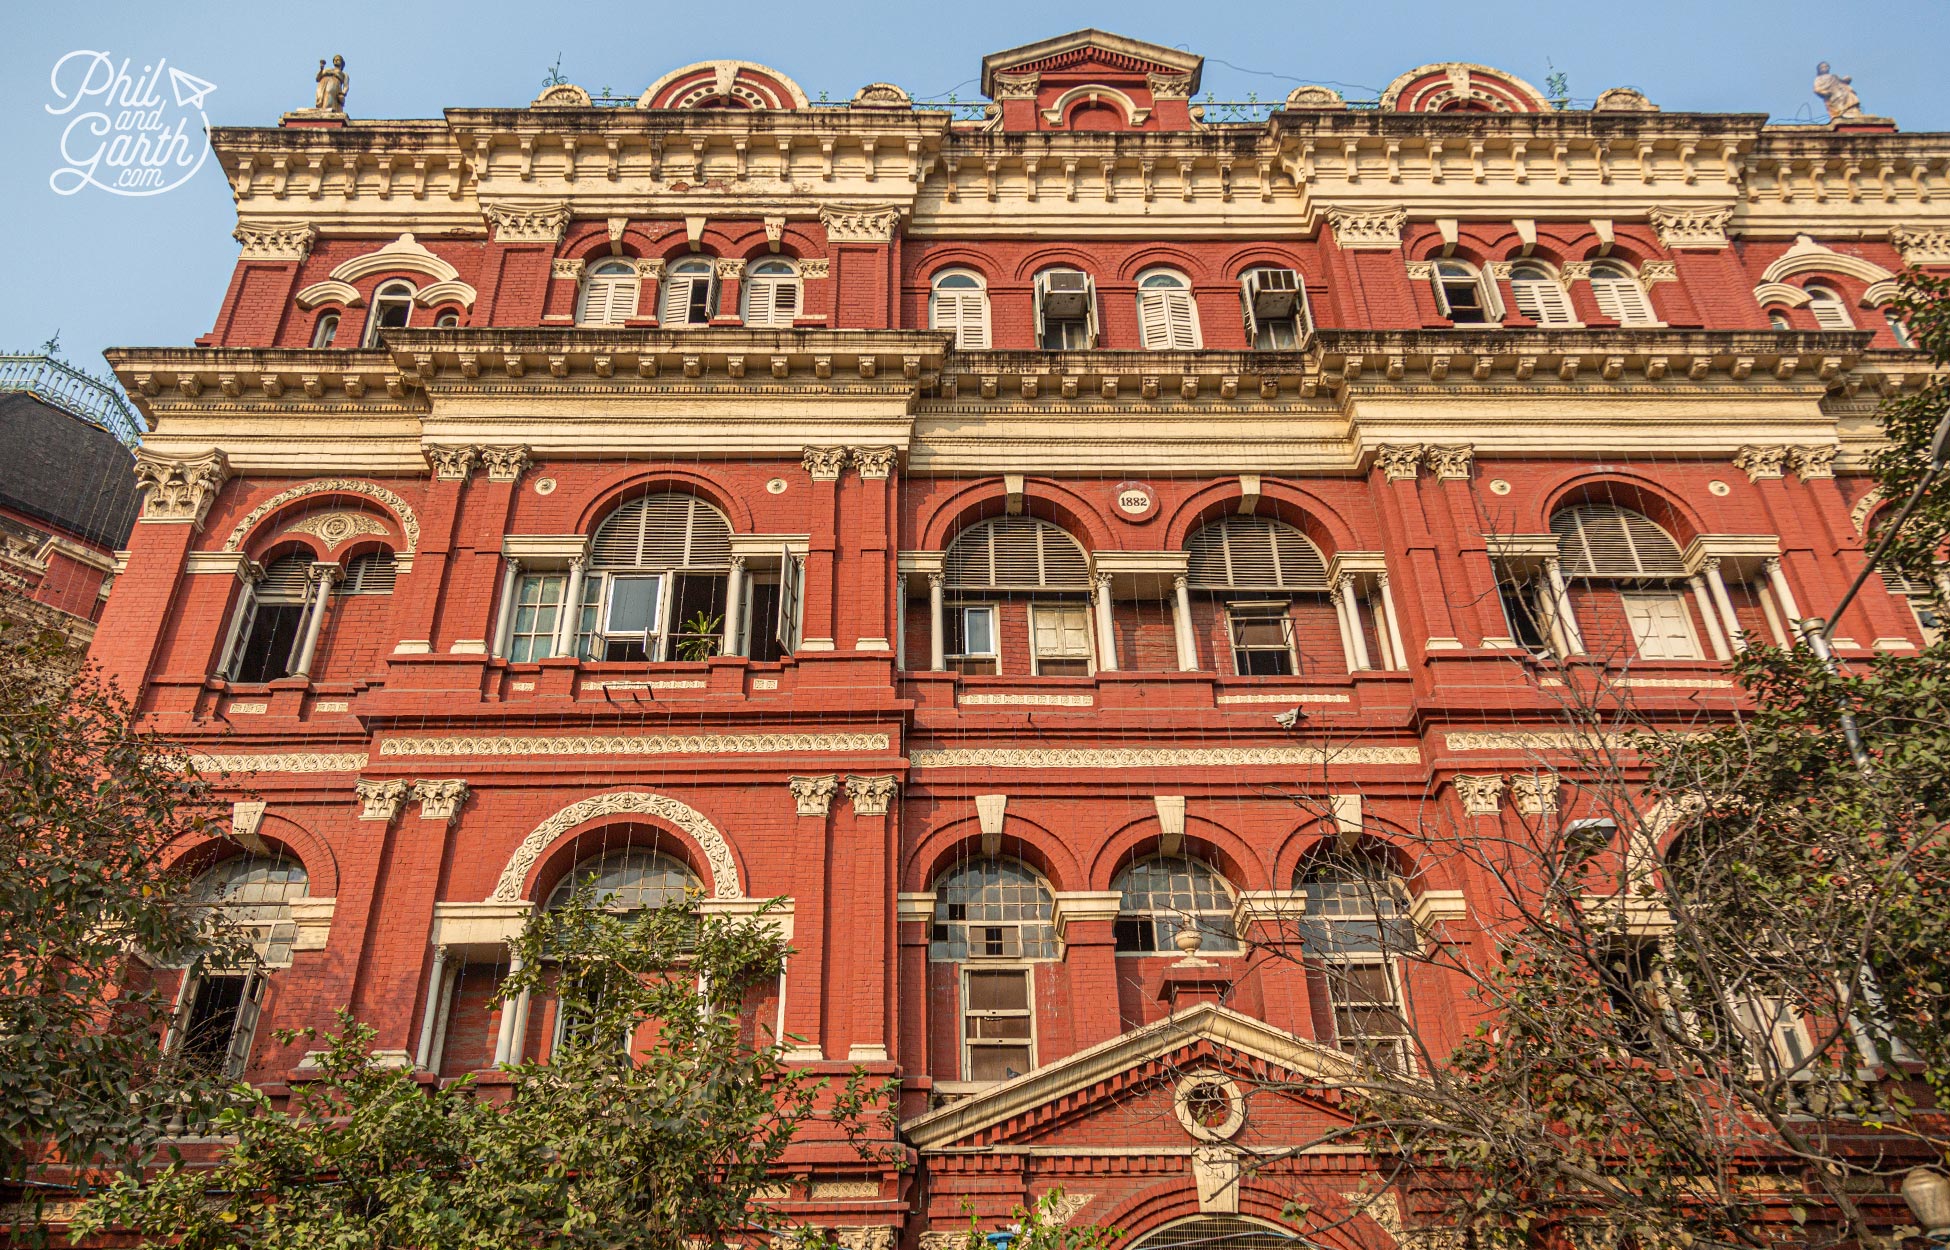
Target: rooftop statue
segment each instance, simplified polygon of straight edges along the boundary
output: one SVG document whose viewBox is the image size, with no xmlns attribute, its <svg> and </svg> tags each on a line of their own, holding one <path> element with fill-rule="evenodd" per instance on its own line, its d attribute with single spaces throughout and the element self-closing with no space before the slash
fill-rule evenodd
<svg viewBox="0 0 1950 1250">
<path fill-rule="evenodd" d="M 1838 76 L 1831 72 L 1830 64 L 1824 61 L 1818 64 L 1816 77 L 1813 83 L 1813 92 L 1824 100 L 1831 122 L 1864 116 L 1860 101 L 1852 85 L 1852 79 L 1848 76 Z"/>
<path fill-rule="evenodd" d="M 344 112 L 344 103 L 349 87 L 349 77 L 345 71 L 343 55 L 336 55 L 332 58 L 330 67 L 321 59 L 316 79 L 317 85 L 314 108 L 319 111 L 339 113 Z"/>
</svg>

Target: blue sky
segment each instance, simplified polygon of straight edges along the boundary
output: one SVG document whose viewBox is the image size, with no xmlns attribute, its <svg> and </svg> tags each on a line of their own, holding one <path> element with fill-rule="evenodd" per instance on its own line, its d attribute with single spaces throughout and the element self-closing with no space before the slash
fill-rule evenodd
<svg viewBox="0 0 1950 1250">
<path fill-rule="evenodd" d="M 560 52 L 562 74 L 585 87 L 635 94 L 668 69 L 700 59 L 741 56 L 793 75 L 810 94 L 845 98 L 867 81 L 895 81 L 917 96 L 975 96 L 981 55 L 1088 25 L 1204 54 L 1205 88 L 1221 98 L 1278 97 L 1300 82 L 1335 83 L 1351 96 L 1370 96 L 1402 70 L 1428 62 L 1465 59 L 1507 69 L 1540 85 L 1553 68 L 1567 75 L 1572 96 L 1587 99 L 1611 85 L 1635 85 L 1668 109 L 1766 112 L 1778 118 L 1813 117 L 1821 107 L 1808 88 L 1819 59 L 1852 76 L 1867 111 L 1894 117 L 1904 130 L 1950 130 L 1950 100 L 1936 62 L 1950 37 L 1950 3 L 1778 0 L 1639 0 L 1629 3 L 1367 0 L 1355 5 L 1284 3 L 1040 3 L 994 0 L 948 5 L 743 2 L 700 4 L 345 1 L 326 6 L 45 0 L 14 6 L 0 74 L 1 244 L 9 299 L 0 300 L 0 349 L 32 348 L 58 330 L 67 356 L 95 370 L 107 345 L 185 345 L 211 328 L 234 259 L 233 214 L 215 162 L 166 195 L 119 198 L 91 187 L 66 197 L 49 188 L 67 118 L 49 115 L 51 69 L 63 55 L 83 48 L 132 58 L 134 71 L 158 58 L 217 85 L 204 104 L 214 125 L 272 125 L 281 111 L 309 104 L 317 59 L 342 52 L 353 78 L 349 106 L 355 117 L 435 117 L 448 105 L 525 105 Z"/>
</svg>

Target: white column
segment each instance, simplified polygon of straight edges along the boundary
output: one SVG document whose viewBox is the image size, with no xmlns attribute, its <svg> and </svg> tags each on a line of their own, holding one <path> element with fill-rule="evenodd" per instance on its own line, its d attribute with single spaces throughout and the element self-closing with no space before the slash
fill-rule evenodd
<svg viewBox="0 0 1950 1250">
<path fill-rule="evenodd" d="M 430 1065 L 436 1024 L 438 1018 L 447 957 L 447 947 L 443 944 L 435 947 L 416 1055 L 416 1067 L 426 1069 Z"/>
<path fill-rule="evenodd" d="M 730 567 L 727 580 L 727 590 L 721 654 L 729 656 L 743 654 L 739 646 L 741 619 L 744 601 L 744 584 L 746 576 L 746 557 L 734 554 L 730 559 Z"/>
<path fill-rule="evenodd" d="M 568 578 L 564 593 L 563 607 L 558 620 L 553 656 L 573 656 L 587 560 L 579 555 L 571 560 Z"/>
<path fill-rule="evenodd" d="M 1560 560 L 1555 557 L 1546 557 L 1545 564 L 1551 597 L 1553 621 L 1567 655 L 1583 654 L 1585 648 L 1570 602 Z"/>
<path fill-rule="evenodd" d="M 1095 577 L 1095 607 L 1098 638 L 1098 671 L 1103 672 L 1117 671 L 1117 661 L 1111 597 L 1111 576 L 1107 573 L 1098 573 Z"/>
<path fill-rule="evenodd" d="M 1714 602 L 1719 610 L 1726 633 L 1735 652 L 1744 652 L 1747 648 L 1747 643 L 1737 621 L 1737 617 L 1720 570 L 1720 560 L 1716 557 L 1710 557 L 1703 562 L 1703 571 Z"/>
<path fill-rule="evenodd" d="M 340 572 L 336 564 L 313 563 L 310 574 L 315 580 L 315 589 L 306 615 L 304 628 L 298 654 L 290 674 L 295 677 L 309 677 L 329 600 L 330 591 Z"/>
<path fill-rule="evenodd" d="M 1377 593 L 1371 589 L 1367 597 L 1367 602 L 1370 612 L 1377 624 L 1377 647 L 1379 654 L 1380 667 L 1384 670 L 1394 670 L 1397 666 L 1394 659 L 1385 623 L 1385 618 Z"/>
<path fill-rule="evenodd" d="M 1174 594 L 1173 605 L 1178 665 L 1180 672 L 1198 671 L 1197 646 L 1192 624 L 1188 577 L 1182 573 L 1174 576 Z"/>
<path fill-rule="evenodd" d="M 1696 574 L 1688 578 L 1716 659 L 1724 662 L 1732 657 L 1719 619 L 1719 615 L 1702 576 Z"/>
<path fill-rule="evenodd" d="M 1776 646 L 1787 648 L 1791 643 L 1784 630 L 1782 618 L 1776 609 L 1773 597 L 1766 586 L 1761 586 L 1756 596 Z"/>
<path fill-rule="evenodd" d="M 518 559 L 506 559 L 491 655 L 496 658 L 507 658 L 512 623 L 515 607 L 515 598 L 519 584 L 520 565 Z"/>
<path fill-rule="evenodd" d="M 499 1026 L 493 1061 L 496 1066 L 508 1062 L 515 1035 L 516 1019 L 519 1009 L 518 1001 L 503 1001 Z M 517 953 L 511 955 L 508 974 L 510 978 L 525 967 L 521 956 Z"/>
<path fill-rule="evenodd" d="M 894 645 L 897 673 L 907 670 L 906 643 L 906 626 L 907 608 L 906 601 L 907 579 L 905 574 L 897 574 L 895 581 L 895 628 Z"/>
<path fill-rule="evenodd" d="M 1344 663 L 1350 673 L 1357 671 L 1357 665 L 1352 643 L 1353 632 L 1348 621 L 1345 602 L 1337 587 L 1330 587 L 1329 597 L 1336 613 L 1338 628 L 1343 647 Z"/>
<path fill-rule="evenodd" d="M 941 672 L 946 670 L 945 634 L 946 633 L 944 600 L 945 592 L 945 573 L 936 571 L 928 574 L 929 582 L 931 656 L 931 671 Z"/>
<path fill-rule="evenodd" d="M 1775 557 L 1766 560 L 1765 567 L 1777 601 L 1787 619 L 1788 632 L 1791 639 L 1799 636 L 1802 616 L 1788 581 L 1785 576 L 1781 558 Z"/>
<path fill-rule="evenodd" d="M 518 996 L 515 1003 L 514 1024 L 509 1055 L 507 1062 L 518 1063 L 523 1060 L 528 1026 L 530 1002 L 530 992 L 524 989 Z"/>
<path fill-rule="evenodd" d="M 1399 670 L 1407 670 L 1408 663 L 1387 573 L 1383 570 L 1376 575 L 1380 591 L 1382 607 L 1386 622 L 1386 630 L 1395 656 L 1395 667 Z"/>
<path fill-rule="evenodd" d="M 1338 589 L 1344 604 L 1344 621 L 1356 668 L 1362 672 L 1373 668 L 1365 640 L 1359 608 L 1359 598 L 1354 574 L 1346 573 L 1339 578 Z"/>
</svg>

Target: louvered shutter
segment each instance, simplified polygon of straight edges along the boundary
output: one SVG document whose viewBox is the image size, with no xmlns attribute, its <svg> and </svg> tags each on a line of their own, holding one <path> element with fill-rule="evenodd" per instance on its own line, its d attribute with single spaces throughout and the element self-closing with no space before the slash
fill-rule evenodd
<svg viewBox="0 0 1950 1250">
<path fill-rule="evenodd" d="M 801 588 L 801 565 L 788 548 L 782 552 L 779 607 L 775 630 L 775 637 L 783 654 L 792 654 L 798 644 Z"/>
<path fill-rule="evenodd" d="M 225 1077 L 241 1077 L 246 1070 L 259 1017 L 266 978 L 260 974 L 247 977 L 246 985 L 238 1005 L 228 1043 L 224 1067 Z"/>
<path fill-rule="evenodd" d="M 713 278 L 709 273 L 678 273 L 664 282 L 659 321 L 668 326 L 683 326 L 707 322 L 711 312 L 710 297 Z M 704 301 L 701 319 L 693 320 L 693 305 L 701 295 Z"/>
<path fill-rule="evenodd" d="M 617 507 L 598 528 L 592 543 L 592 566 L 601 569 L 727 568 L 730 561 L 730 528 L 722 514 L 700 498 L 672 493 L 647 495 Z"/>
<path fill-rule="evenodd" d="M 1003 517 L 981 523 L 965 531 L 952 543 L 944 563 L 948 586 L 963 589 L 1089 589 L 1088 565 L 1080 548 L 1068 534 L 1056 526 L 1030 517 Z"/>
<path fill-rule="evenodd" d="M 1675 542 L 1649 518 L 1630 510 L 1608 504 L 1592 504 L 1562 510 L 1552 518 L 1551 529 L 1559 538 L 1565 573 L 1575 576 L 1684 576 L 1683 558 Z"/>
<path fill-rule="evenodd" d="M 1194 350 L 1199 346 L 1195 311 L 1190 292 L 1172 289 L 1151 289 L 1139 291 L 1139 313 L 1143 347 L 1147 350 Z"/>
<path fill-rule="evenodd" d="M 1558 282 L 1548 279 L 1520 279 L 1512 282 L 1513 296 L 1519 312 L 1535 321 L 1540 326 L 1564 326 L 1574 324 L 1576 320 L 1566 292 Z"/>
<path fill-rule="evenodd" d="M 259 602 L 299 603 L 305 601 L 308 584 L 308 570 L 312 561 L 306 555 L 290 555 L 275 561 L 265 569 L 265 574 L 256 587 L 256 597 Z"/>
<path fill-rule="evenodd" d="M 1199 529 L 1187 543 L 1189 584 L 1202 589 L 1273 589 L 1317 591 L 1327 589 L 1326 564 L 1317 547 L 1295 527 L 1264 517 L 1229 517 Z"/>
<path fill-rule="evenodd" d="M 639 290 L 638 279 L 632 274 L 606 273 L 591 276 L 584 281 L 577 318 L 578 324 L 593 326 L 622 326 L 636 314 Z"/>
<path fill-rule="evenodd" d="M 933 297 L 934 319 L 932 329 L 953 332 L 956 337 L 955 347 L 964 350 L 987 350 L 989 346 L 989 324 L 987 295 L 980 291 L 938 291 Z"/>
<path fill-rule="evenodd" d="M 1646 293 L 1636 280 L 1626 276 L 1592 276 L 1590 283 L 1596 303 L 1603 315 L 1623 325 L 1644 325 L 1657 321 Z"/>
<path fill-rule="evenodd" d="M 1846 307 L 1840 300 L 1817 295 L 1812 300 L 1809 306 L 1818 325 L 1824 329 L 1851 330 L 1855 328 L 1853 321 Z"/>
<path fill-rule="evenodd" d="M 799 284 L 796 275 L 764 274 L 748 279 L 746 325 L 756 328 L 790 328 L 798 314 L 799 298 Z"/>
<path fill-rule="evenodd" d="M 392 593 L 396 585 L 397 566 L 393 554 L 388 551 L 375 551 L 358 556 L 348 564 L 346 576 L 337 591 L 344 595 L 359 595 L 366 594 L 383 595 Z"/>
<path fill-rule="evenodd" d="M 245 583 L 240 592 L 236 610 L 233 615 L 224 648 L 223 659 L 218 670 L 226 680 L 234 680 L 243 656 L 242 640 L 248 636 L 256 615 L 259 594 L 255 586 Z"/>
</svg>

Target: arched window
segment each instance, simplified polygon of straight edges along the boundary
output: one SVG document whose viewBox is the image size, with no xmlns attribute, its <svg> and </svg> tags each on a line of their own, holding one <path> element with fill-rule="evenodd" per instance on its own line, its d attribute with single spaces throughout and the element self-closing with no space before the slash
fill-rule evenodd
<svg viewBox="0 0 1950 1250">
<path fill-rule="evenodd" d="M 722 513 L 695 495 L 663 493 L 642 496 L 620 505 L 603 520 L 593 537 L 578 626 L 580 653 L 586 658 L 619 661 L 707 659 L 722 649 L 730 567 L 730 525 Z"/>
<path fill-rule="evenodd" d="M 707 257 L 687 257 L 669 264 L 663 284 L 659 316 L 661 325 L 667 328 L 708 325 L 716 311 L 717 297 L 714 261 Z"/>
<path fill-rule="evenodd" d="M 1913 349 L 1916 345 L 1908 324 L 1899 310 L 1893 307 L 1884 307 L 1883 314 L 1887 325 L 1898 346 L 1907 349 Z"/>
<path fill-rule="evenodd" d="M 1589 279 L 1595 301 L 1602 314 L 1624 326 L 1654 326 L 1660 324 L 1647 294 L 1637 277 L 1615 260 L 1592 261 Z"/>
<path fill-rule="evenodd" d="M 967 674 L 997 674 L 1003 671 L 1003 609 L 1009 601 L 1027 599 L 1029 673 L 1041 676 L 1088 676 L 1093 665 L 1089 566 L 1081 547 L 1069 534 L 1053 524 L 1026 516 L 1003 516 L 973 525 L 957 536 L 944 557 L 947 661 L 950 667 Z"/>
<path fill-rule="evenodd" d="M 374 295 L 368 322 L 364 346 L 369 349 L 379 345 L 381 330 L 408 327 L 415 291 L 413 284 L 404 280 L 394 280 L 382 284 Z"/>
<path fill-rule="evenodd" d="M 1222 602 L 1235 673 L 1242 675 L 1292 675 L 1298 670 L 1299 656 L 1293 620 L 1294 601 L 1300 595 L 1324 595 L 1329 591 L 1326 562 L 1318 548 L 1295 527 L 1268 517 L 1232 515 L 1200 527 L 1186 541 L 1188 585 Z"/>
<path fill-rule="evenodd" d="M 339 327 L 341 316 L 337 311 L 323 313 L 315 323 L 309 346 L 314 349 L 328 349 L 332 347 Z"/>
<path fill-rule="evenodd" d="M 1787 331 L 1792 328 L 1789 316 L 1782 310 L 1770 310 L 1768 314 L 1771 329 L 1778 331 Z"/>
<path fill-rule="evenodd" d="M 791 328 L 801 308 L 801 281 L 796 267 L 788 260 L 767 258 L 749 267 L 742 291 L 742 321 L 745 326 L 757 328 Z"/>
<path fill-rule="evenodd" d="M 290 965 L 297 932 L 290 902 L 307 896 L 308 880 L 304 866 L 294 860 L 266 855 L 246 855 L 225 860 L 201 873 L 188 892 L 191 902 L 206 909 L 213 928 L 248 941 L 265 968 Z M 264 972 L 218 964 L 196 965 L 186 972 L 167 1047 L 199 1068 L 228 1077 L 241 1077 L 248 1064 L 265 983 Z"/>
<path fill-rule="evenodd" d="M 1513 299 L 1518 311 L 1542 327 L 1573 327 L 1578 323 L 1567 293 L 1563 285 L 1548 268 L 1539 262 L 1526 260 L 1513 263 L 1509 272 Z"/>
<path fill-rule="evenodd" d="M 229 681 L 244 683 L 264 683 L 291 675 L 303 639 L 305 619 L 310 607 L 310 580 L 313 561 L 309 552 L 288 554 L 268 564 L 261 579 L 243 589 L 232 622 L 225 661 L 220 670 Z"/>
<path fill-rule="evenodd" d="M 344 595 L 390 595 L 394 590 L 397 571 L 396 559 L 392 552 L 384 549 L 361 554 L 348 562 L 344 579 L 337 588 L 337 593 Z"/>
<path fill-rule="evenodd" d="M 595 906 L 625 913 L 659 908 L 669 902 L 686 900 L 699 885 L 697 878 L 681 860 L 647 847 L 628 846 L 583 859 L 567 872 L 550 893 L 545 908 L 552 910 L 568 905 L 579 892 L 588 892 Z"/>
<path fill-rule="evenodd" d="M 935 274 L 931 285 L 929 318 L 931 330 L 952 332 L 955 336 L 955 347 L 962 350 L 987 350 L 990 346 L 990 322 L 988 297 L 982 280 L 978 274 L 964 269 L 951 269 Z"/>
<path fill-rule="evenodd" d="M 1458 260 L 1446 259 L 1435 262 L 1433 269 L 1433 283 L 1439 313 L 1456 325 L 1492 323 L 1501 319 L 1494 292 L 1484 281 L 1481 274 L 1472 264 Z"/>
<path fill-rule="evenodd" d="M 1296 269 L 1261 267 L 1247 270 L 1241 274 L 1241 297 L 1248 342 L 1257 350 L 1297 350 L 1303 337 L 1311 330 L 1311 321 L 1303 277 Z"/>
<path fill-rule="evenodd" d="M 589 267 L 582 284 L 576 317 L 578 325 L 604 327 L 620 327 L 637 314 L 639 295 L 639 280 L 633 261 L 621 258 L 610 258 Z"/>
<path fill-rule="evenodd" d="M 1038 346 L 1045 350 L 1087 350 L 1095 347 L 1097 339 L 1097 314 L 1093 279 L 1082 271 L 1069 268 L 1051 268 L 1038 273 L 1034 280 L 1036 326 Z"/>
<path fill-rule="evenodd" d="M 435 327 L 445 329 L 458 328 L 460 324 L 460 313 L 450 310 L 446 310 L 439 313 L 435 319 Z"/>
<path fill-rule="evenodd" d="M 1818 325 L 1821 329 L 1851 330 L 1856 328 L 1846 302 L 1836 290 L 1826 285 L 1811 284 L 1803 288 L 1811 301 L 1808 306 Z"/>
<path fill-rule="evenodd" d="M 1404 1072 L 1408 1065 L 1408 1033 L 1399 967 L 1401 953 L 1413 949 L 1415 937 L 1407 892 L 1384 855 L 1375 847 L 1358 845 L 1309 858 L 1296 873 L 1295 888 L 1304 895 L 1304 919 L 1301 923 L 1302 950 L 1310 969 L 1324 984 L 1332 1011 L 1334 1044 L 1385 1069 Z"/>
<path fill-rule="evenodd" d="M 959 964 L 963 1077 L 975 1081 L 1007 1080 L 1033 1070 L 1035 1064 L 1033 971 L 1025 962 L 1053 959 L 1056 953 L 1053 896 L 1042 878 L 1018 861 L 989 857 L 961 862 L 936 880 L 929 959 Z"/>
<path fill-rule="evenodd" d="M 1201 345 L 1200 330 L 1195 303 L 1189 282 L 1183 275 L 1170 270 L 1154 269 L 1139 275 L 1137 300 L 1142 346 L 1147 350 L 1197 350 Z"/>
<path fill-rule="evenodd" d="M 1639 657 L 1646 659 L 1703 659 L 1703 655 L 1682 580 L 1687 573 L 1682 553 L 1671 536 L 1644 514 L 1609 503 L 1587 503 L 1561 509 L 1551 517 L 1551 530 L 1557 537 L 1563 575 L 1607 582 L 1602 593 L 1616 593 Z"/>
<path fill-rule="evenodd" d="M 1232 952 L 1239 948 L 1233 925 L 1233 897 L 1222 875 L 1202 861 L 1184 856 L 1159 856 L 1135 861 L 1120 872 L 1111 887 L 1121 892 L 1119 915 L 1115 923 L 1115 949 L 1120 953 L 1177 952 L 1176 936 L 1188 928 L 1200 935 L 1198 950 Z"/>
<path fill-rule="evenodd" d="M 1203 1215 L 1174 1223 L 1154 1231 L 1135 1244 L 1132 1250 L 1178 1250 L 1182 1247 L 1195 1247 L 1199 1250 L 1288 1250 L 1302 1241 L 1293 1232 L 1234 1215 Z"/>
</svg>

